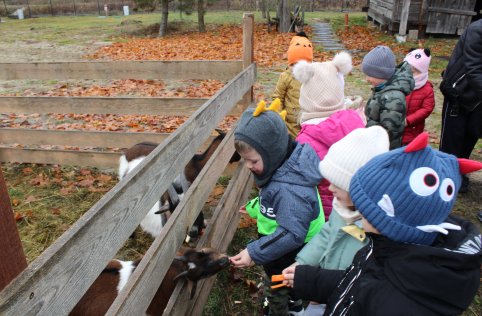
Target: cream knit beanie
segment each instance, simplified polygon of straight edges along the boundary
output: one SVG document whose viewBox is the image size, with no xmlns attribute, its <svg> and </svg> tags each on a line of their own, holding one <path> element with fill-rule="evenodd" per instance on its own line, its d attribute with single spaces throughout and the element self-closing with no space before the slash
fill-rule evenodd
<svg viewBox="0 0 482 316">
<path fill-rule="evenodd" d="M 325 118 L 338 111 L 344 109 L 344 83 L 343 76 L 349 73 L 352 68 L 352 62 L 351 55 L 346 52 L 341 52 L 336 55 L 332 61 L 309 63 L 300 60 L 293 68 L 293 74 L 296 79 L 301 82 L 300 97 L 299 101 L 300 107 L 300 121 L 302 122 L 314 118 Z"/>
<path fill-rule="evenodd" d="M 319 165 L 319 170 L 323 177 L 336 186 L 346 191 L 349 191 L 350 181 L 355 172 L 375 156 L 389 151 L 389 140 L 388 135 L 385 129 L 379 126 L 374 126 L 367 128 L 359 128 L 352 131 L 343 138 L 331 146 L 328 152 Z"/>
</svg>

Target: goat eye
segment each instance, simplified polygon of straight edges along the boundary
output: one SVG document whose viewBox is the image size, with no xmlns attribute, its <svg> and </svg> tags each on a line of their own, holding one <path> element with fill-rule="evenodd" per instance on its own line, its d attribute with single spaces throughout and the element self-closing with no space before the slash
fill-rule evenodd
<svg viewBox="0 0 482 316">
<path fill-rule="evenodd" d="M 441 199 L 447 202 L 451 201 L 454 198 L 455 194 L 455 186 L 453 180 L 449 178 L 447 178 L 442 181 L 439 191 Z"/>
<path fill-rule="evenodd" d="M 422 167 L 414 170 L 410 176 L 409 181 L 410 186 L 414 193 L 421 196 L 428 196 L 434 193 L 438 189 L 439 185 L 439 178 L 437 173 L 432 169 L 428 167 Z"/>
</svg>

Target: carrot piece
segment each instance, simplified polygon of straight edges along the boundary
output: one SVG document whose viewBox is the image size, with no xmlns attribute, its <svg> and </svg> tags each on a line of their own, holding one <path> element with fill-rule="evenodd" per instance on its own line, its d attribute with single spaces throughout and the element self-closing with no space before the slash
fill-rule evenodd
<svg viewBox="0 0 482 316">
<path fill-rule="evenodd" d="M 280 288 L 281 287 L 286 286 L 286 285 L 282 283 L 280 284 L 279 284 L 271 286 L 272 289 Z"/>
<path fill-rule="evenodd" d="M 279 282 L 284 280 L 284 278 L 282 274 L 278 275 L 272 275 L 271 280 L 273 282 Z"/>
</svg>

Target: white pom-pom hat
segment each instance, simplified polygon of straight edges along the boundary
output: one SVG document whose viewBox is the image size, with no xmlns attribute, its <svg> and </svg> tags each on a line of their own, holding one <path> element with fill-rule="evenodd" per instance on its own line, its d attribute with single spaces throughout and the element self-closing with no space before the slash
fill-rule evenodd
<svg viewBox="0 0 482 316">
<path fill-rule="evenodd" d="M 320 63 L 321 62 L 310 63 L 303 61 L 299 61 L 293 68 L 293 74 L 296 79 L 301 82 L 300 98 L 299 100 L 301 113 L 300 118 L 301 122 L 314 118 L 322 118 L 327 117 L 340 110 L 344 109 L 344 81 L 343 76 L 349 73 L 352 69 L 352 59 L 350 54 L 346 52 L 339 52 L 331 61 Z"/>
</svg>

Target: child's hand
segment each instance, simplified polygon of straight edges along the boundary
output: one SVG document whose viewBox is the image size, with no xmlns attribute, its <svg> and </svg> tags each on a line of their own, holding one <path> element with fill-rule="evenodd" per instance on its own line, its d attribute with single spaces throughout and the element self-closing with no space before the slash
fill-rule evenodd
<svg viewBox="0 0 482 316">
<path fill-rule="evenodd" d="M 249 254 L 247 249 L 244 249 L 238 254 L 237 255 L 230 258 L 231 263 L 236 267 L 246 267 L 253 266 L 254 264 Z"/>
<path fill-rule="evenodd" d="M 294 287 L 295 270 L 298 263 L 295 263 L 293 264 L 287 268 L 285 268 L 282 272 L 284 279 L 283 283 L 287 286 L 290 287 Z"/>
<path fill-rule="evenodd" d="M 247 214 L 247 211 L 245 205 L 244 205 L 240 207 L 239 212 L 242 214 Z"/>
</svg>

